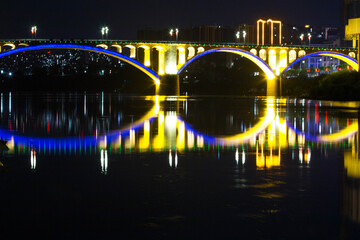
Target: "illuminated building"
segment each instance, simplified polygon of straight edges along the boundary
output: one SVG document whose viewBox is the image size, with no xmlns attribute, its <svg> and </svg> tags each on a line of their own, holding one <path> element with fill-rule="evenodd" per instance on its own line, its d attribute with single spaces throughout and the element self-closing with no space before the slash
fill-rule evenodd
<svg viewBox="0 0 360 240">
<path fill-rule="evenodd" d="M 343 0 L 343 2 L 341 25 L 342 29 L 341 30 L 341 36 L 344 40 L 351 41 L 352 41 L 352 46 L 355 47 L 356 45 L 356 35 L 359 34 L 360 28 L 360 1 L 358 0 Z M 343 44 L 348 45 L 350 45 L 350 42 L 343 42 Z"/>
<path fill-rule="evenodd" d="M 257 21 L 257 45 L 281 45 L 282 43 L 282 23 L 281 21 L 273 20 L 270 19 L 266 21 L 261 19 Z"/>
</svg>

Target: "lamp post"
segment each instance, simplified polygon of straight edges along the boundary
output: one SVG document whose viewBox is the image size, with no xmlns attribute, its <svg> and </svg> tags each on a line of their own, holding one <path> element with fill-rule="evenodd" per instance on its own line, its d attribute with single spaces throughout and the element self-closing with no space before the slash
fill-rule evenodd
<svg viewBox="0 0 360 240">
<path fill-rule="evenodd" d="M 174 33 L 174 30 L 172 29 L 171 28 L 169 32 L 170 38 L 171 41 Z"/>
<path fill-rule="evenodd" d="M 246 33 L 247 35 L 246 31 L 241 32 L 243 33 L 244 43 L 245 45 L 246 39 Z"/>
<path fill-rule="evenodd" d="M 174 29 L 170 29 L 169 33 L 171 42 L 173 40 L 173 36 L 175 33 L 175 40 L 178 41 L 179 31 L 178 27 L 177 29 L 176 27 L 174 31 Z"/>
<path fill-rule="evenodd" d="M 37 26 L 32 26 L 31 29 L 32 39 L 36 38 L 37 28 Z"/>
<path fill-rule="evenodd" d="M 301 42 L 301 46 L 304 39 L 304 34 L 301 34 L 300 36 Z"/>
<path fill-rule="evenodd" d="M 104 35 L 107 40 L 108 36 L 109 28 L 106 26 L 101 28 L 102 39 L 104 39 Z"/>
<path fill-rule="evenodd" d="M 237 31 L 236 36 L 238 42 L 240 42 L 240 31 Z"/>
<path fill-rule="evenodd" d="M 311 35 L 312 34 L 308 33 L 309 46 L 310 48 L 311 42 Z"/>
</svg>

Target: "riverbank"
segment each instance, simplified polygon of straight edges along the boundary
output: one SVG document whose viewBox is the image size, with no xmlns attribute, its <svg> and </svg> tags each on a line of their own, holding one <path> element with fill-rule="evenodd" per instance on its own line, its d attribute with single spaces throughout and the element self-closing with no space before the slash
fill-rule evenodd
<svg viewBox="0 0 360 240">
<path fill-rule="evenodd" d="M 346 101 L 360 101 L 360 73 L 357 72 L 341 71 L 336 73 L 321 75 L 317 77 L 311 78 L 304 75 L 301 75 L 297 77 L 283 78 L 282 85 L 282 96 L 298 97 L 327 100 Z"/>
</svg>

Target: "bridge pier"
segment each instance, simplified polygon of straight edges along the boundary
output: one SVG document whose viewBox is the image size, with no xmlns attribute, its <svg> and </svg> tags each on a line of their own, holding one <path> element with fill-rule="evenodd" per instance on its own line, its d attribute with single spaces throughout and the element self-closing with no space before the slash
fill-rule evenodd
<svg viewBox="0 0 360 240">
<path fill-rule="evenodd" d="M 272 96 L 276 97 L 279 96 L 278 90 L 279 88 L 279 84 L 281 81 L 280 77 L 278 77 L 276 78 L 271 80 L 267 80 L 267 96 Z"/>
<path fill-rule="evenodd" d="M 157 93 L 155 94 L 160 95 L 167 95 L 176 96 L 180 95 L 179 79 L 179 75 L 175 74 L 167 74 L 162 76 L 161 75 L 160 85 L 156 90 Z"/>
</svg>

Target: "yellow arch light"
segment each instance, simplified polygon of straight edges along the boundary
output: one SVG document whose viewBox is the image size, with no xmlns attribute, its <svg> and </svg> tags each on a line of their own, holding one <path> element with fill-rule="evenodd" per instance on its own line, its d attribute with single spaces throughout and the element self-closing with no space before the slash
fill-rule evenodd
<svg viewBox="0 0 360 240">
<path fill-rule="evenodd" d="M 239 144 L 244 143 L 250 140 L 260 133 L 264 131 L 269 125 L 275 121 L 275 112 L 274 108 L 273 99 L 268 99 L 266 115 L 261 122 L 260 122 L 255 125 L 248 131 L 234 136 L 228 137 L 223 137 L 217 138 L 217 142 L 218 141 L 223 144 L 229 145 L 234 144 Z"/>
<path fill-rule="evenodd" d="M 332 134 L 328 135 L 323 135 L 318 137 L 317 140 L 321 142 L 338 142 L 348 138 L 352 136 L 358 132 L 358 123 L 356 122 L 346 128 L 342 130 L 337 133 Z"/>
<path fill-rule="evenodd" d="M 96 46 L 96 47 L 101 48 L 108 49 L 108 46 L 104 44 L 99 44 L 97 45 Z"/>
<path fill-rule="evenodd" d="M 142 71 L 147 75 L 158 85 L 160 85 L 160 81 L 159 78 L 158 78 L 152 74 L 153 73 L 143 71 L 143 68 L 142 68 L 136 64 L 135 64 L 131 61 L 128 60 L 124 58 L 117 57 L 117 56 L 110 53 L 106 53 L 101 51 L 92 51 L 95 52 L 102 54 L 103 54 L 120 59 L 121 60 L 128 63 L 133 66 Z"/>
<path fill-rule="evenodd" d="M 7 43 L 3 45 L 3 47 L 8 46 L 12 47 L 11 48 L 11 50 L 14 50 L 16 48 L 15 44 L 11 43 Z"/>
<path fill-rule="evenodd" d="M 135 58 L 136 56 L 136 47 L 132 45 L 126 45 L 124 46 L 130 49 L 130 58 Z"/>
<path fill-rule="evenodd" d="M 237 49 L 224 48 L 220 48 L 218 49 L 214 49 L 206 51 L 192 58 L 179 69 L 178 74 L 179 74 L 193 61 L 205 55 L 216 52 L 226 52 L 236 54 L 244 57 L 255 63 L 258 67 L 259 66 L 266 75 L 268 80 L 272 80 L 276 78 L 276 77 L 272 69 L 263 61 L 258 57 L 249 52 L 243 50 Z"/>
<path fill-rule="evenodd" d="M 260 67 L 266 75 L 268 80 L 274 80 L 276 77 L 274 73 L 266 63 L 262 61 L 262 60 L 251 53 L 245 52 L 246 51 L 228 50 L 221 50 L 221 52 L 227 52 L 237 54 L 242 56 L 250 60 Z"/>
<path fill-rule="evenodd" d="M 343 61 L 348 64 L 354 69 L 357 71 L 359 71 L 359 66 L 355 59 L 353 59 L 349 56 L 344 55 L 340 54 L 336 54 L 327 53 L 323 54 L 319 54 L 323 56 L 328 56 L 339 59 L 342 61 Z"/>
<path fill-rule="evenodd" d="M 117 130 L 110 133 L 110 135 L 113 134 L 125 131 L 136 128 L 136 127 L 144 125 L 144 124 L 152 118 L 157 116 L 159 113 L 160 106 L 160 102 L 164 101 L 165 99 L 165 97 L 160 97 L 156 95 L 157 96 L 149 96 L 144 99 L 147 101 L 153 101 L 154 104 L 152 108 L 138 120 L 130 124 L 125 126 L 122 128 Z"/>
<path fill-rule="evenodd" d="M 315 53 L 309 54 L 300 58 L 295 61 L 282 72 L 284 73 L 287 71 L 297 63 L 298 63 L 303 60 L 310 57 L 321 56 L 327 56 L 342 60 L 343 61 L 348 64 L 354 69 L 357 71 L 359 71 L 359 69 L 358 62 L 354 59 L 349 56 L 340 53 L 330 52 L 319 52 Z M 299 55 L 300 57 L 300 53 L 299 51 Z"/>
<path fill-rule="evenodd" d="M 122 47 L 120 45 L 116 44 L 112 45 L 111 46 L 111 47 L 115 47 L 118 51 L 118 53 L 121 53 L 122 51 Z"/>
</svg>

